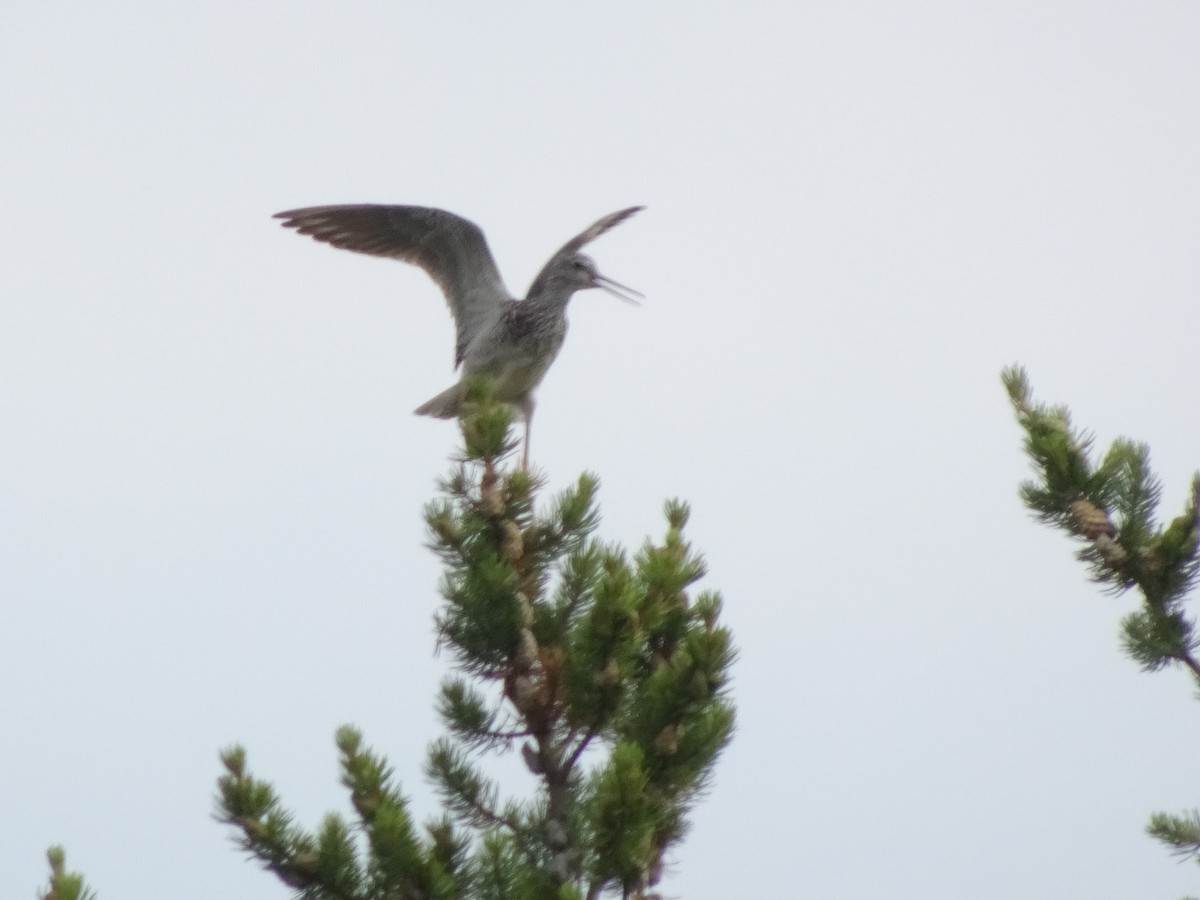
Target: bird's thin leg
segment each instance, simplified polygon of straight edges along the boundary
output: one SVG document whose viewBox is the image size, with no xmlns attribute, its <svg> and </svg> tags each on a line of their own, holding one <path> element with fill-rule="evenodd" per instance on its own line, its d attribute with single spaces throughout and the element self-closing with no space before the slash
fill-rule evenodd
<svg viewBox="0 0 1200 900">
<path fill-rule="evenodd" d="M 523 446 L 522 463 L 522 469 L 528 472 L 530 453 L 529 455 L 530 445 L 531 423 L 535 406 L 535 402 L 530 396 L 518 405 L 522 412 L 525 423 L 525 430 Z"/>
<path fill-rule="evenodd" d="M 525 431 L 523 447 L 523 455 L 522 468 L 527 471 L 529 466 L 529 456 L 531 425 L 531 416 L 527 416 L 525 423 Z"/>
</svg>

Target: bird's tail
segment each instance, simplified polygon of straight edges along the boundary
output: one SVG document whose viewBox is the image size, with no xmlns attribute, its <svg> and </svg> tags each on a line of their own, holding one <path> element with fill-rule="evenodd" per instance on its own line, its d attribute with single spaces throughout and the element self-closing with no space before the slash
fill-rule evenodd
<svg viewBox="0 0 1200 900">
<path fill-rule="evenodd" d="M 414 414 L 446 419 L 455 417 L 459 414 L 462 396 L 461 384 L 456 384 L 437 395 L 416 409 Z"/>
</svg>

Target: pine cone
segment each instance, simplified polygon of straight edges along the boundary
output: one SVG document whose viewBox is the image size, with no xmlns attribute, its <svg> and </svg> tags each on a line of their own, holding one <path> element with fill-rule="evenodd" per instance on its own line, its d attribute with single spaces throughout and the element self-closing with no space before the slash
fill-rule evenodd
<svg viewBox="0 0 1200 900">
<path fill-rule="evenodd" d="M 1086 499 L 1080 499 L 1071 503 L 1069 507 L 1072 525 L 1076 532 L 1093 541 L 1102 535 L 1112 538 L 1116 536 L 1117 530 L 1108 517 L 1105 511 Z"/>
</svg>

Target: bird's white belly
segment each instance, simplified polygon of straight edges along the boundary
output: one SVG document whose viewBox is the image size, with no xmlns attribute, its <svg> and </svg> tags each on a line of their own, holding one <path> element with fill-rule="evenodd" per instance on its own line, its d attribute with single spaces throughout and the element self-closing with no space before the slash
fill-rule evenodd
<svg viewBox="0 0 1200 900">
<path fill-rule="evenodd" d="M 547 341 L 526 346 L 504 343 L 485 345 L 468 352 L 463 375 L 484 374 L 493 379 L 497 399 L 518 404 L 523 403 L 538 385 L 553 362 L 562 346 L 564 334 L 560 333 Z"/>
<path fill-rule="evenodd" d="M 498 399 L 511 402 L 522 398 L 531 392 L 540 383 L 552 361 L 552 359 L 532 360 L 510 360 L 482 371 L 494 379 L 496 395 Z"/>
</svg>

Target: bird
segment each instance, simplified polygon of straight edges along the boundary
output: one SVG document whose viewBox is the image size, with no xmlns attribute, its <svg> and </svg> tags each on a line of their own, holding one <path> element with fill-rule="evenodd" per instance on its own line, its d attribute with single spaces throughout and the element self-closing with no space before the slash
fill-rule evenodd
<svg viewBox="0 0 1200 900">
<path fill-rule="evenodd" d="M 422 268 L 441 289 L 456 325 L 455 369 L 462 368 L 461 380 L 417 408 L 414 414 L 453 419 L 460 413 L 468 378 L 479 373 L 493 378 L 495 397 L 515 407 L 525 424 L 522 467 L 528 469 L 531 425 L 535 406 L 535 392 L 563 345 L 567 329 L 566 306 L 576 291 L 598 288 L 636 305 L 642 294 L 601 274 L 582 248 L 645 207 L 632 206 L 604 216 L 564 244 L 539 271 L 523 300 L 513 297 L 504 284 L 482 230 L 472 222 L 447 210 L 417 206 L 365 204 L 345 204 L 300 208 L 275 214 L 285 227 L 341 249 L 403 261 Z"/>
</svg>

